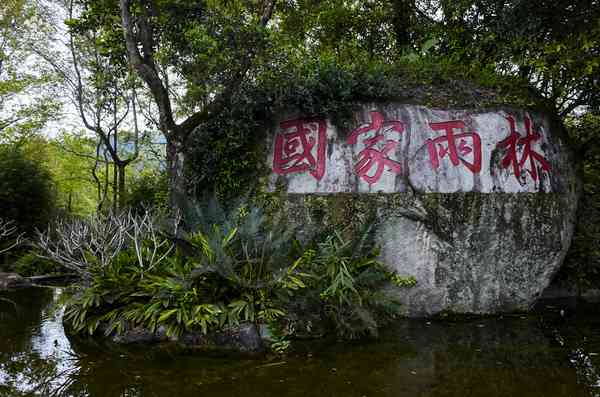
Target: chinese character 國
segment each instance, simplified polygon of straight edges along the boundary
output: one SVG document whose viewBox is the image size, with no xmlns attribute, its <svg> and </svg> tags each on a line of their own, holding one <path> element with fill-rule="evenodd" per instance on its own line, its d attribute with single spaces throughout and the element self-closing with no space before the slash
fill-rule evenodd
<svg viewBox="0 0 600 397">
<path fill-rule="evenodd" d="M 300 118 L 286 121 L 280 123 L 280 130 L 275 139 L 275 143 L 273 163 L 273 171 L 284 176 L 291 173 L 302 173 L 308 171 L 316 180 L 321 180 L 325 173 L 325 168 L 327 137 L 327 129 L 326 120 L 317 118 L 309 119 Z"/>
</svg>

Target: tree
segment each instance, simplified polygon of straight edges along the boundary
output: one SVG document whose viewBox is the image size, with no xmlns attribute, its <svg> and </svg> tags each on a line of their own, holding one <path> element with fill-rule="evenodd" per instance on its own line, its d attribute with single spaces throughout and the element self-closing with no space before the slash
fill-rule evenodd
<svg viewBox="0 0 600 397">
<path fill-rule="evenodd" d="M 34 231 L 36 227 L 43 227 L 52 215 L 54 199 L 54 191 L 51 176 L 40 159 L 28 156 L 23 148 L 15 144 L 0 145 L 0 215 L 17 223 L 20 232 L 30 233 Z"/>
<path fill-rule="evenodd" d="M 100 0 L 84 2 L 85 11 L 78 22 L 78 29 L 89 31 L 98 27 L 99 41 L 106 44 L 106 54 L 113 64 L 130 66 L 146 84 L 156 105 L 159 116 L 159 127 L 166 140 L 166 155 L 173 203 L 176 197 L 186 197 L 183 170 L 187 142 L 193 131 L 222 110 L 244 80 L 248 78 L 253 65 L 265 49 L 269 32 L 268 24 L 271 19 L 275 5 L 275 0 L 253 3 L 229 2 L 185 2 L 174 0 L 149 2 L 133 0 Z"/>
<path fill-rule="evenodd" d="M 581 105 L 599 107 L 600 100 L 600 2 L 596 0 L 513 0 L 508 2 L 491 0 L 469 0 L 449 1 L 441 0 L 438 8 L 443 17 L 436 27 L 436 37 L 439 42 L 440 55 L 453 58 L 458 62 L 478 68 L 490 68 L 501 74 L 518 76 L 531 82 L 543 95 L 554 103 L 561 116 L 565 116 Z"/>
<path fill-rule="evenodd" d="M 0 142 L 16 141 L 27 137 L 37 132 L 50 120 L 56 117 L 60 107 L 60 103 L 53 99 L 51 88 L 56 79 L 50 71 L 42 67 L 36 62 L 35 55 L 31 48 L 33 42 L 42 45 L 48 42 L 49 25 L 45 10 L 32 0 L 7 0 L 0 3 Z"/>
<path fill-rule="evenodd" d="M 98 160 L 96 156 L 97 143 L 95 139 L 84 134 L 64 133 L 59 136 L 48 141 L 45 148 L 47 154 L 45 162 L 55 184 L 56 198 L 56 205 L 67 213 L 81 216 L 94 214 L 102 200 L 104 191 L 108 190 L 108 187 L 102 186 L 98 187 L 97 183 L 91 175 L 95 172 L 99 181 L 105 180 L 105 171 L 102 167 L 98 167 Z"/>
<path fill-rule="evenodd" d="M 265 0 L 254 6 L 247 7 L 234 3 L 230 7 L 207 2 L 203 8 L 201 4 L 185 5 L 179 2 L 138 2 L 130 0 L 120 0 L 119 5 L 128 61 L 148 86 L 159 110 L 161 130 L 167 141 L 167 164 L 173 192 L 185 196 L 185 184 L 183 180 L 183 164 L 187 140 L 193 131 L 209 118 L 221 111 L 248 73 L 260 48 L 252 44 L 260 44 L 275 7 L 275 0 Z M 181 122 L 176 122 L 166 74 L 162 74 L 156 55 L 159 50 L 165 51 L 167 60 L 198 86 L 193 90 L 189 90 L 188 95 L 190 114 Z M 244 38 L 247 45 L 240 48 L 235 42 Z M 197 51 L 197 45 L 208 49 L 208 54 Z M 205 55 L 218 55 L 220 59 L 216 62 Z M 200 78 L 196 77 L 192 67 L 200 69 Z M 187 17 L 184 22 L 176 22 L 186 13 Z M 189 44 L 183 42 L 190 37 Z"/>
<path fill-rule="evenodd" d="M 97 137 L 95 167 L 91 170 L 98 189 L 98 210 L 107 202 L 109 171 L 109 164 L 113 167 L 113 209 L 124 208 L 126 201 L 126 168 L 138 158 L 140 141 L 142 137 L 138 125 L 136 82 L 121 64 L 111 62 L 110 58 L 102 55 L 103 46 L 95 30 L 82 31 L 73 23 L 74 5 L 72 0 L 68 0 L 64 5 L 68 17 L 66 24 L 70 27 L 68 43 L 69 55 L 67 59 L 56 59 L 53 52 L 39 51 L 44 57 L 61 76 L 64 86 L 70 93 L 73 104 L 77 110 L 84 127 Z M 97 169 L 104 165 L 104 183 L 99 178 Z M 129 126 L 134 131 L 127 131 Z"/>
</svg>

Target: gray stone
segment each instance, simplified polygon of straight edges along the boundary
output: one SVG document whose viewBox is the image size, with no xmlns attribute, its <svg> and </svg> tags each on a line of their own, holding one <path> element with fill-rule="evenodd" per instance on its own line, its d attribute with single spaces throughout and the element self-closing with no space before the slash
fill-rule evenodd
<svg viewBox="0 0 600 397">
<path fill-rule="evenodd" d="M 31 282 L 26 278 L 23 277 L 16 273 L 0 273 L 0 289 L 9 289 L 24 288 L 32 286 Z"/>
<path fill-rule="evenodd" d="M 430 316 L 445 311 L 482 314 L 529 309 L 560 266 L 569 247 L 573 232 L 580 186 L 575 160 L 566 143 L 562 126 L 546 113 L 509 109 L 480 112 L 473 110 L 443 110 L 392 103 L 388 104 L 366 104 L 355 115 L 353 131 L 340 131 L 328 120 L 302 119 L 295 115 L 282 119 L 268 135 L 266 161 L 271 172 L 265 179 L 266 190 L 280 198 L 280 210 L 293 222 L 307 230 L 330 227 L 356 232 L 358 225 L 374 221 L 376 241 L 381 248 L 381 260 L 402 275 L 415 275 L 417 287 L 398 291 L 409 316 Z M 377 162 L 384 158 L 383 166 L 379 168 Z"/>
<path fill-rule="evenodd" d="M 243 323 L 235 327 L 229 327 L 223 330 L 206 334 L 200 333 L 187 333 L 182 336 L 179 341 L 187 347 L 201 349 L 228 350 L 239 352 L 252 353 L 260 352 L 266 349 L 258 329 L 256 325 L 252 323 Z"/>
<path fill-rule="evenodd" d="M 151 344 L 163 342 L 176 342 L 190 349 L 207 350 L 219 350 L 252 353 L 261 352 L 265 350 L 265 346 L 262 338 L 256 325 L 249 323 L 243 323 L 238 326 L 225 328 L 225 329 L 205 334 L 201 332 L 187 332 L 178 337 L 168 337 L 165 328 L 161 326 L 154 333 L 148 329 L 140 326 L 132 327 L 127 327 L 121 334 L 114 332 L 110 335 L 110 340 L 116 343 L 123 344 Z M 101 324 L 98 328 L 98 333 L 104 333 L 106 330 L 106 324 Z"/>
<path fill-rule="evenodd" d="M 147 329 L 143 327 L 138 326 L 125 330 L 122 334 L 114 333 L 111 337 L 112 341 L 116 343 L 125 344 L 139 344 L 163 342 L 169 340 L 163 327 L 159 327 L 155 332 L 151 332 Z"/>
</svg>

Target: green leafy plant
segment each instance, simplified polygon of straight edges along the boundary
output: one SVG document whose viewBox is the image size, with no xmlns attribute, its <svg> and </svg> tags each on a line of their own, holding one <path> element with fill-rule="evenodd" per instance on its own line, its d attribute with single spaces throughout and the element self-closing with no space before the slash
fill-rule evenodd
<svg viewBox="0 0 600 397">
<path fill-rule="evenodd" d="M 57 263 L 39 256 L 35 251 L 31 251 L 24 254 L 18 258 L 12 267 L 14 271 L 22 276 L 30 277 L 29 276 L 53 274 L 60 273 L 63 269 Z"/>
<path fill-rule="evenodd" d="M 392 285 L 407 287 L 413 286 L 417 281 L 412 277 L 402 277 L 389 269 L 377 259 L 379 251 L 372 249 L 367 243 L 372 227 L 367 227 L 359 238 L 354 240 L 345 239 L 340 232 L 334 232 L 319 244 L 317 253 L 314 258 L 312 271 L 315 277 L 324 316 L 332 323 L 339 337 L 352 339 L 366 334 L 376 335 L 379 328 L 402 313 L 400 303 L 395 299 L 392 292 L 388 287 Z"/>
<path fill-rule="evenodd" d="M 212 204 L 201 210 L 194 210 L 180 221 L 188 227 L 178 230 L 177 237 L 159 231 L 157 217 L 129 215 L 129 221 L 106 220 L 124 230 L 96 225 L 91 229 L 109 231 L 116 237 L 109 240 L 118 251 L 108 258 L 100 257 L 108 251 L 100 247 L 102 238 L 94 237 L 95 244 L 79 243 L 84 252 L 78 256 L 50 251 L 57 258 L 70 258 L 84 268 L 86 277 L 68 303 L 65 318 L 75 332 L 92 334 L 101 330 L 107 335 L 123 333 L 133 327 L 140 326 L 152 332 L 164 332 L 167 336 L 176 338 L 188 332 L 209 333 L 250 323 L 268 325 L 274 335 L 270 348 L 279 353 L 287 351 L 294 333 L 285 325 L 291 311 L 316 314 L 316 322 L 329 321 L 340 337 L 351 338 L 366 334 L 377 334 L 377 329 L 399 313 L 399 305 L 385 290 L 393 285 L 410 286 L 415 280 L 398 276 L 377 260 L 378 253 L 369 241 L 370 228 L 357 240 L 347 240 L 339 233 L 333 233 L 312 248 L 303 247 L 294 238 L 295 230 L 283 219 L 267 216 L 257 207 L 237 206 L 231 212 Z M 79 225 L 75 230 L 92 230 Z M 116 243 L 119 235 L 124 241 Z"/>
<path fill-rule="evenodd" d="M 143 222 L 134 220 L 126 235 L 135 238 L 118 246 L 120 252 L 102 266 L 89 266 L 90 283 L 75 294 L 66 312 L 66 318 L 77 332 L 95 333 L 102 324 L 105 334 L 121 333 L 133 326 L 140 325 L 153 332 L 163 327 L 167 335 L 176 337 L 185 332 L 199 331 L 206 333 L 226 327 L 236 327 L 242 322 L 273 322 L 285 314 L 285 302 L 292 296 L 294 291 L 305 286 L 303 279 L 306 275 L 299 271 L 303 260 L 294 258 L 292 231 L 282 224 L 268 223 L 260 210 L 240 208 L 228 213 L 214 206 L 212 213 L 197 213 L 197 219 L 188 220 L 188 224 L 196 224 L 196 230 L 175 239 L 179 247 L 172 252 L 171 243 L 157 242 L 150 235 L 135 231 Z M 161 257 L 161 260 L 151 261 L 150 256 Z M 88 257 L 89 264 L 95 262 Z M 142 265 L 150 262 L 154 265 Z"/>
</svg>

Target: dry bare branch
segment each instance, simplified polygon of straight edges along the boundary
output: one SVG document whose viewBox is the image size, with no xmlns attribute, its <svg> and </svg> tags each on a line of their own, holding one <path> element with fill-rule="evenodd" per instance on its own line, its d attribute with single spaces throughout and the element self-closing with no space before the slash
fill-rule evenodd
<svg viewBox="0 0 600 397">
<path fill-rule="evenodd" d="M 98 215 L 86 220 L 79 220 L 67 222 L 63 220 L 57 222 L 50 228 L 44 232 L 39 232 L 35 245 L 42 252 L 42 256 L 59 263 L 68 269 L 78 273 L 83 279 L 90 280 L 94 271 L 104 269 L 112 264 L 120 253 L 128 249 L 133 249 L 136 255 L 138 267 L 142 275 L 166 259 L 173 249 L 171 242 L 159 230 L 158 221 L 154 215 L 147 213 L 141 216 L 134 215 L 131 212 L 104 216 Z"/>
<path fill-rule="evenodd" d="M 4 219 L 0 217 L 0 254 L 5 253 L 23 243 L 24 239 L 24 233 L 18 233 L 18 229 L 14 221 Z"/>
</svg>

